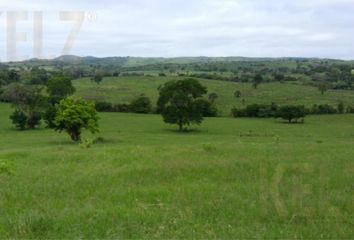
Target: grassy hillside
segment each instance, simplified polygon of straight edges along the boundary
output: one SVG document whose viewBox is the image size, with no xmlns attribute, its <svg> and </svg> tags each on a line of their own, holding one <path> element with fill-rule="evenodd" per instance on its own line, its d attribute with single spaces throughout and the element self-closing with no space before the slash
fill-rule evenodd
<svg viewBox="0 0 354 240">
<path fill-rule="evenodd" d="M 310 107 L 314 104 L 330 104 L 336 107 L 341 100 L 347 105 L 354 105 L 354 91 L 336 90 L 332 90 L 326 93 L 322 96 L 317 88 L 309 86 L 305 86 L 288 83 L 270 83 L 261 85 L 255 90 L 250 83 L 239 83 L 208 80 L 200 80 L 202 84 L 208 87 L 209 93 L 216 92 L 219 96 L 217 104 L 223 116 L 229 115 L 232 107 L 242 107 L 242 98 L 246 99 L 246 104 L 259 103 L 269 104 L 273 102 L 280 104 L 302 104 Z M 135 97 L 143 93 L 150 97 L 155 104 L 158 96 L 158 87 L 162 84 L 169 80 L 183 79 L 181 77 L 131 77 L 107 78 L 99 85 L 88 79 L 80 79 L 73 82 L 77 90 L 77 95 L 88 99 L 103 100 L 109 101 L 113 103 L 129 103 Z M 234 97 L 234 92 L 237 90 L 241 91 L 242 96 L 239 100 Z"/>
<path fill-rule="evenodd" d="M 88 149 L 83 149 L 69 141 L 68 136 L 43 129 L 23 132 L 14 130 L 8 121 L 9 105 L 0 105 L 0 161 L 11 161 L 17 166 L 13 176 L 0 175 L 0 237 L 5 238 L 168 238 L 296 238 L 350 238 L 354 235 L 353 174 L 354 115 L 309 117 L 305 125 L 289 125 L 270 120 L 233 119 L 227 118 L 208 119 L 197 131 L 186 134 L 176 132 L 175 127 L 164 124 L 159 116 L 122 114 L 101 114 L 101 131 L 98 135 L 106 140 Z M 269 186 L 262 192 L 262 182 L 270 182 L 277 169 L 286 170 L 279 184 L 279 201 L 284 204 L 287 215 L 279 216 L 270 197 L 268 205 L 261 201 L 274 187 Z M 299 188 L 297 176 L 301 176 L 300 181 L 310 187 L 302 203 L 304 207 L 309 207 L 311 212 L 304 213 L 305 208 L 299 208 Z M 261 214 L 265 208 L 269 214 Z"/>
</svg>

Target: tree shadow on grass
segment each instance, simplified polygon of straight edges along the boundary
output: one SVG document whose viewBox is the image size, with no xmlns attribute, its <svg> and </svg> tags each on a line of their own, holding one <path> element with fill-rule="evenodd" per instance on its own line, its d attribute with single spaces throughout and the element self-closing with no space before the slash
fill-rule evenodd
<svg viewBox="0 0 354 240">
<path fill-rule="evenodd" d="M 308 123 L 304 122 L 290 122 L 290 123 L 287 121 L 276 121 L 276 123 L 286 125 L 305 125 Z"/>
<path fill-rule="evenodd" d="M 14 132 L 26 133 L 29 132 L 46 132 L 44 131 L 48 129 L 45 128 L 41 128 L 39 127 L 32 129 L 21 129 L 14 127 L 9 127 L 7 130 Z"/>
<path fill-rule="evenodd" d="M 206 131 L 203 131 L 197 128 L 185 129 L 182 131 L 181 131 L 177 129 L 173 129 L 169 128 L 168 130 L 167 128 L 163 130 L 166 132 L 168 132 L 176 134 L 185 135 L 191 135 L 202 134 Z"/>
<path fill-rule="evenodd" d="M 97 137 L 99 138 L 93 139 L 93 146 L 99 146 L 110 145 L 114 145 L 118 143 L 123 143 L 123 140 L 119 139 L 105 139 L 101 137 Z M 52 145 L 65 146 L 77 146 L 81 143 L 79 142 L 74 142 L 69 139 L 67 140 L 56 140 L 48 141 L 48 144 Z M 85 139 L 84 137 L 83 140 Z"/>
<path fill-rule="evenodd" d="M 305 118 L 301 118 L 296 120 L 294 119 L 290 122 L 287 120 L 281 119 L 277 118 L 279 119 L 275 119 L 275 122 L 279 124 L 292 125 L 304 125 L 308 123 Z"/>
</svg>

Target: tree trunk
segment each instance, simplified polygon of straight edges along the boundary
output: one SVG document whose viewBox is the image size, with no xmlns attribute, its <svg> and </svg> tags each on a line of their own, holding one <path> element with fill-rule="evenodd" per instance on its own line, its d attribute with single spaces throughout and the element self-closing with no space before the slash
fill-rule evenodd
<svg viewBox="0 0 354 240">
<path fill-rule="evenodd" d="M 72 141 L 77 142 L 79 142 L 81 140 L 81 136 L 80 136 L 81 134 L 79 130 L 75 129 L 74 129 L 69 133 L 72 140 Z"/>
<path fill-rule="evenodd" d="M 179 121 L 178 126 L 179 124 L 179 131 L 182 132 L 183 130 L 183 125 L 182 121 Z"/>
</svg>

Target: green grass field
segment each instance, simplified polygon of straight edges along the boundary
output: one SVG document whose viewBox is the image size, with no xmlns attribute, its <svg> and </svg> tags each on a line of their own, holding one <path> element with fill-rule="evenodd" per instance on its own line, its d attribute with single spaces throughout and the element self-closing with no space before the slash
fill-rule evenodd
<svg viewBox="0 0 354 240">
<path fill-rule="evenodd" d="M 0 105 L 0 161 L 9 161 L 17 165 L 14 176 L 0 175 L 0 238 L 23 239 L 122 238 L 149 239 L 184 238 L 193 239 L 217 238 L 348 239 L 354 237 L 354 115 L 313 116 L 306 118 L 306 124 L 290 125 L 270 119 L 240 119 L 224 118 L 206 119 L 203 125 L 188 133 L 178 133 L 175 126 L 165 125 L 159 115 L 101 114 L 101 132 L 95 136 L 86 133 L 84 138 L 102 137 L 105 141 L 85 150 L 70 142 L 68 136 L 45 129 L 21 132 L 13 129 L 8 118 L 10 111 L 9 105 Z M 161 82 L 147 79 L 133 91 L 137 82 L 132 79 L 116 80 L 106 80 L 101 87 L 110 99 L 118 101 L 130 98 L 136 92 L 145 92 L 150 96 L 155 96 L 153 91 Z M 77 81 L 78 93 L 83 95 L 95 85 L 87 81 Z M 230 83 L 230 89 L 220 91 L 222 104 L 235 86 L 250 87 Z M 218 82 L 203 81 L 212 89 L 218 89 Z M 265 94 L 272 85 L 263 85 L 260 90 Z M 334 101 L 339 95 L 335 93 L 328 93 Z M 120 89 L 115 95 L 111 88 Z"/>
<path fill-rule="evenodd" d="M 221 116 L 229 116 L 231 111 L 234 106 L 239 107 L 243 107 L 242 102 L 242 97 L 246 100 L 245 104 L 261 103 L 268 104 L 272 102 L 279 104 L 294 104 L 305 105 L 310 108 L 315 104 L 330 104 L 336 107 L 341 101 L 347 105 L 353 105 L 354 91 L 332 90 L 322 96 L 318 89 L 314 87 L 285 83 L 271 83 L 259 85 L 258 89 L 254 89 L 251 84 L 245 83 L 238 83 L 210 80 L 198 80 L 208 88 L 209 93 L 215 92 L 220 96 L 216 102 Z M 158 93 L 158 87 L 166 82 L 170 80 L 183 79 L 183 78 L 168 76 L 170 77 L 132 77 L 106 78 L 99 86 L 88 79 L 82 79 L 74 81 L 74 85 L 77 90 L 76 95 L 92 100 L 107 101 L 114 103 L 128 103 L 134 98 L 143 93 L 150 97 L 154 103 L 157 101 Z M 239 100 L 234 97 L 234 92 L 237 90 L 241 91 L 242 96 Z"/>
</svg>

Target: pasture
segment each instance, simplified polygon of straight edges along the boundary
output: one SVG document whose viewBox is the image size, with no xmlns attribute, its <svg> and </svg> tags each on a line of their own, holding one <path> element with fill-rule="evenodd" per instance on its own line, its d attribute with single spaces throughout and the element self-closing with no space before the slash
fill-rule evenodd
<svg viewBox="0 0 354 240">
<path fill-rule="evenodd" d="M 352 238 L 354 234 L 354 115 L 311 116 L 306 119 L 306 123 L 289 125 L 272 119 L 242 119 L 222 118 L 208 119 L 199 127 L 188 133 L 178 133 L 175 126 L 163 124 L 161 116 L 107 113 L 100 115 L 100 133 L 95 136 L 85 133 L 84 138 L 102 138 L 90 148 L 84 148 L 72 143 L 65 133 L 60 134 L 44 128 L 32 131 L 15 131 L 8 118 L 11 111 L 9 105 L 0 104 L 0 162 L 10 162 L 15 165 L 13 175 L 0 174 L 0 238 L 54 238 L 58 239 L 69 238 L 164 238 L 289 238 L 324 238 Z M 108 99 L 117 102 L 128 100 L 135 94 L 144 93 L 156 99 L 155 89 L 164 81 L 158 80 L 140 79 L 141 84 L 137 85 L 137 79 L 106 79 L 100 87 L 87 80 L 80 80 L 75 82 L 79 95 L 84 96 L 94 88 Z M 235 88 L 241 87 L 249 96 L 250 101 L 261 101 L 274 88 L 282 88 L 273 99 L 282 98 L 292 92 L 296 99 L 305 94 L 301 86 L 289 87 L 281 84 L 260 85 L 260 96 L 253 95 L 252 86 L 230 83 L 221 83 L 227 86 L 221 89 L 217 81 L 205 81 L 211 91 L 218 91 L 223 109 L 229 108 L 234 103 L 227 103 Z M 322 101 L 335 101 L 340 97 L 349 100 L 349 93 L 340 95 L 332 91 L 322 98 L 316 89 L 307 89 Z M 303 101 L 313 102 L 310 96 Z"/>
</svg>

